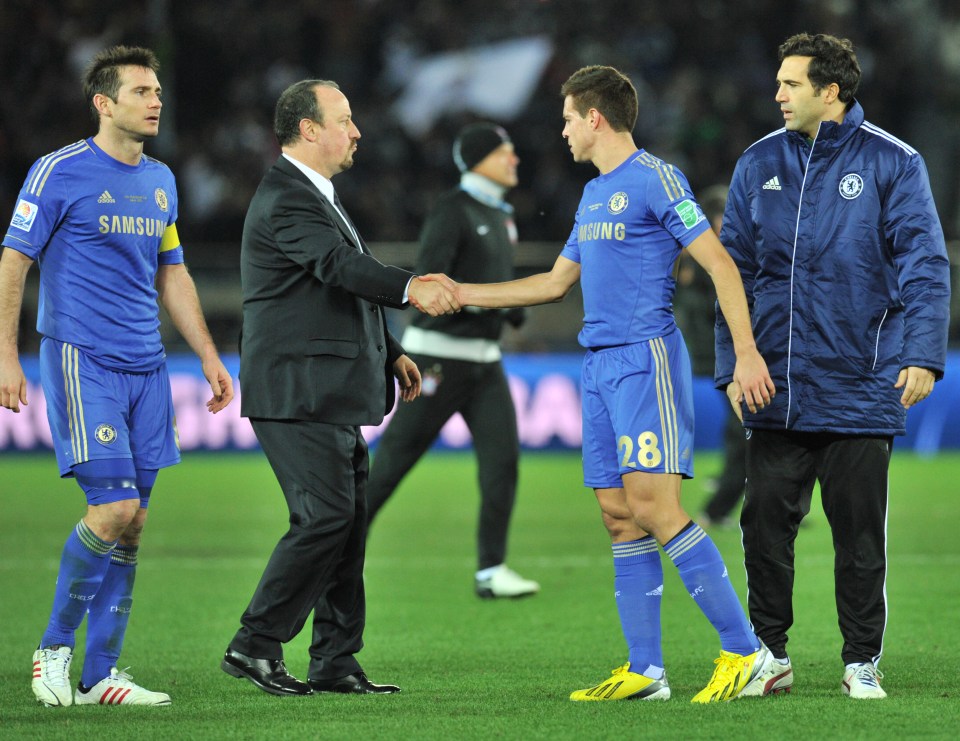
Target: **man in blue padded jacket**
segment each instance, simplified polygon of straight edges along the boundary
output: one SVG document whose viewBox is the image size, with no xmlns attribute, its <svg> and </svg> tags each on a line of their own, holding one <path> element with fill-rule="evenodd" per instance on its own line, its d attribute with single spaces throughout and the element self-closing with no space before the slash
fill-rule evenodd
<svg viewBox="0 0 960 741">
<path fill-rule="evenodd" d="M 750 146 L 737 162 L 724 215 L 721 239 L 739 267 L 748 296 L 758 345 L 781 392 L 767 409 L 742 411 L 747 431 L 747 485 L 741 519 L 752 624 L 778 660 L 748 694 L 790 691 L 794 674 L 785 648 L 792 621 L 794 543 L 803 513 L 803 494 L 819 479 L 823 508 L 833 532 L 837 609 L 842 637 L 843 693 L 854 699 L 883 699 L 878 670 L 887 615 L 885 587 L 888 468 L 894 435 L 905 434 L 906 409 L 926 398 L 945 369 L 950 269 L 924 162 L 916 150 L 868 121 L 855 97 L 861 72 L 850 41 L 831 36 L 798 34 L 781 45 L 776 98 L 786 125 Z M 719 317 L 716 382 L 733 401 L 740 396 L 730 339 Z"/>
</svg>

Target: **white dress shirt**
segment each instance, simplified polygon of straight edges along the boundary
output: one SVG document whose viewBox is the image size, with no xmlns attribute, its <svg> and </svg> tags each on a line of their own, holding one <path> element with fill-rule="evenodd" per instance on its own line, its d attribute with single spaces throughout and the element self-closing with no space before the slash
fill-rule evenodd
<svg viewBox="0 0 960 741">
<path fill-rule="evenodd" d="M 308 177 L 308 178 L 328 201 L 340 217 L 347 230 L 351 234 L 358 249 L 360 249 L 360 241 L 356 232 L 348 220 L 336 205 L 334 194 L 334 187 L 331 181 L 308 166 L 300 162 L 286 153 L 282 155 Z"/>
<path fill-rule="evenodd" d="M 303 163 L 284 152 L 283 156 L 302 172 L 329 202 L 339 216 L 353 238 L 358 249 L 362 250 L 359 237 L 349 221 L 336 205 L 334 195 L 334 187 L 331 181 Z M 408 303 L 408 295 L 411 278 L 404 290 L 402 301 Z"/>
</svg>

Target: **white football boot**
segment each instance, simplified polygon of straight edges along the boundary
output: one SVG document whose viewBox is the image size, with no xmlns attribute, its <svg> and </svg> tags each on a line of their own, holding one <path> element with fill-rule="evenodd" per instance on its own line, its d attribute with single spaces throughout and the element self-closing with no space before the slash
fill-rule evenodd
<svg viewBox="0 0 960 741">
<path fill-rule="evenodd" d="M 490 570 L 485 570 L 489 575 L 482 579 L 475 579 L 475 589 L 478 596 L 485 599 L 502 598 L 515 598 L 533 595 L 540 591 L 540 586 L 537 582 L 523 578 L 503 564 Z"/>
<path fill-rule="evenodd" d="M 739 697 L 764 696 L 773 694 L 790 693 L 793 682 L 793 675 L 792 666 L 788 658 L 784 664 L 774 658 L 756 678 L 741 691 Z"/>
<path fill-rule="evenodd" d="M 110 675 L 97 683 L 86 692 L 77 689 L 74 700 L 76 705 L 129 705 L 168 706 L 172 703 L 170 696 L 165 693 L 150 691 L 134 683 L 131 676 L 124 671 L 118 671 L 115 667 L 110 669 Z"/>
<path fill-rule="evenodd" d="M 37 701 L 48 707 L 67 706 L 72 705 L 72 691 L 70 683 L 69 670 L 72 659 L 72 649 L 67 646 L 62 646 L 57 649 L 37 649 L 33 656 L 33 668 L 32 689 Z"/>
<path fill-rule="evenodd" d="M 876 668 L 872 662 L 853 664 L 846 666 L 842 684 L 842 690 L 844 694 L 855 699 L 884 699 L 887 695 L 880 685 L 880 680 L 884 677 Z"/>
</svg>

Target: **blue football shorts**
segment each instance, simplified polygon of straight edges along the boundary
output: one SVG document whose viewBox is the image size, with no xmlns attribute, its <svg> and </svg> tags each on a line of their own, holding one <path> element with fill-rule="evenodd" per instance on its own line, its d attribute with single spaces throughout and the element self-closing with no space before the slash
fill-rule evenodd
<svg viewBox="0 0 960 741">
<path fill-rule="evenodd" d="M 693 477 L 693 456 L 694 418 L 691 369 L 688 355 L 680 331 L 675 331 L 668 335 L 635 344 L 588 351 L 582 365 L 583 440 L 582 445 L 584 485 L 593 488 L 618 488 L 622 486 L 621 475 L 635 471 L 678 474 L 686 478 Z"/>
<path fill-rule="evenodd" d="M 132 458 L 137 469 L 158 469 L 174 465 L 181 460 L 169 378 L 165 363 L 148 373 L 126 373 L 103 368 L 81 350 L 72 345 L 43 337 L 40 350 L 41 381 L 47 405 L 47 414 L 61 477 L 70 476 L 73 465 L 96 459 Z"/>
</svg>

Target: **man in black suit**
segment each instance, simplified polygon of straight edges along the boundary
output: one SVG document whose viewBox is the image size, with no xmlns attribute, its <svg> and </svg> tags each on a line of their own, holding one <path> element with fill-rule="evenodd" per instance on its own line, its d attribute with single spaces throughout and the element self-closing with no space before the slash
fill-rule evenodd
<svg viewBox="0 0 960 741">
<path fill-rule="evenodd" d="M 290 527 L 277 545 L 221 664 L 222 670 L 276 695 L 308 695 L 315 691 L 367 694 L 396 693 L 397 686 L 371 684 L 354 656 L 361 648 L 365 614 L 363 572 L 366 532 L 367 447 L 359 426 L 379 424 L 395 401 L 394 376 L 399 382 L 402 400 L 411 401 L 420 394 L 421 373 L 386 329 L 382 306 L 401 308 L 410 303 L 433 316 L 460 309 L 442 281 L 425 281 L 399 268 L 383 265 L 367 251 L 333 189 L 331 177 L 351 167 L 360 134 L 353 121 L 348 100 L 333 81 L 305 80 L 288 87 L 277 103 L 274 127 L 283 153 L 263 179 L 248 209 L 242 240 L 241 267 L 243 310 L 240 377 L 244 390 L 242 406 L 279 481 L 290 512 Z M 299 633 L 311 611 L 315 614 L 307 683 L 292 677 L 283 664 L 282 645 Z"/>
</svg>

